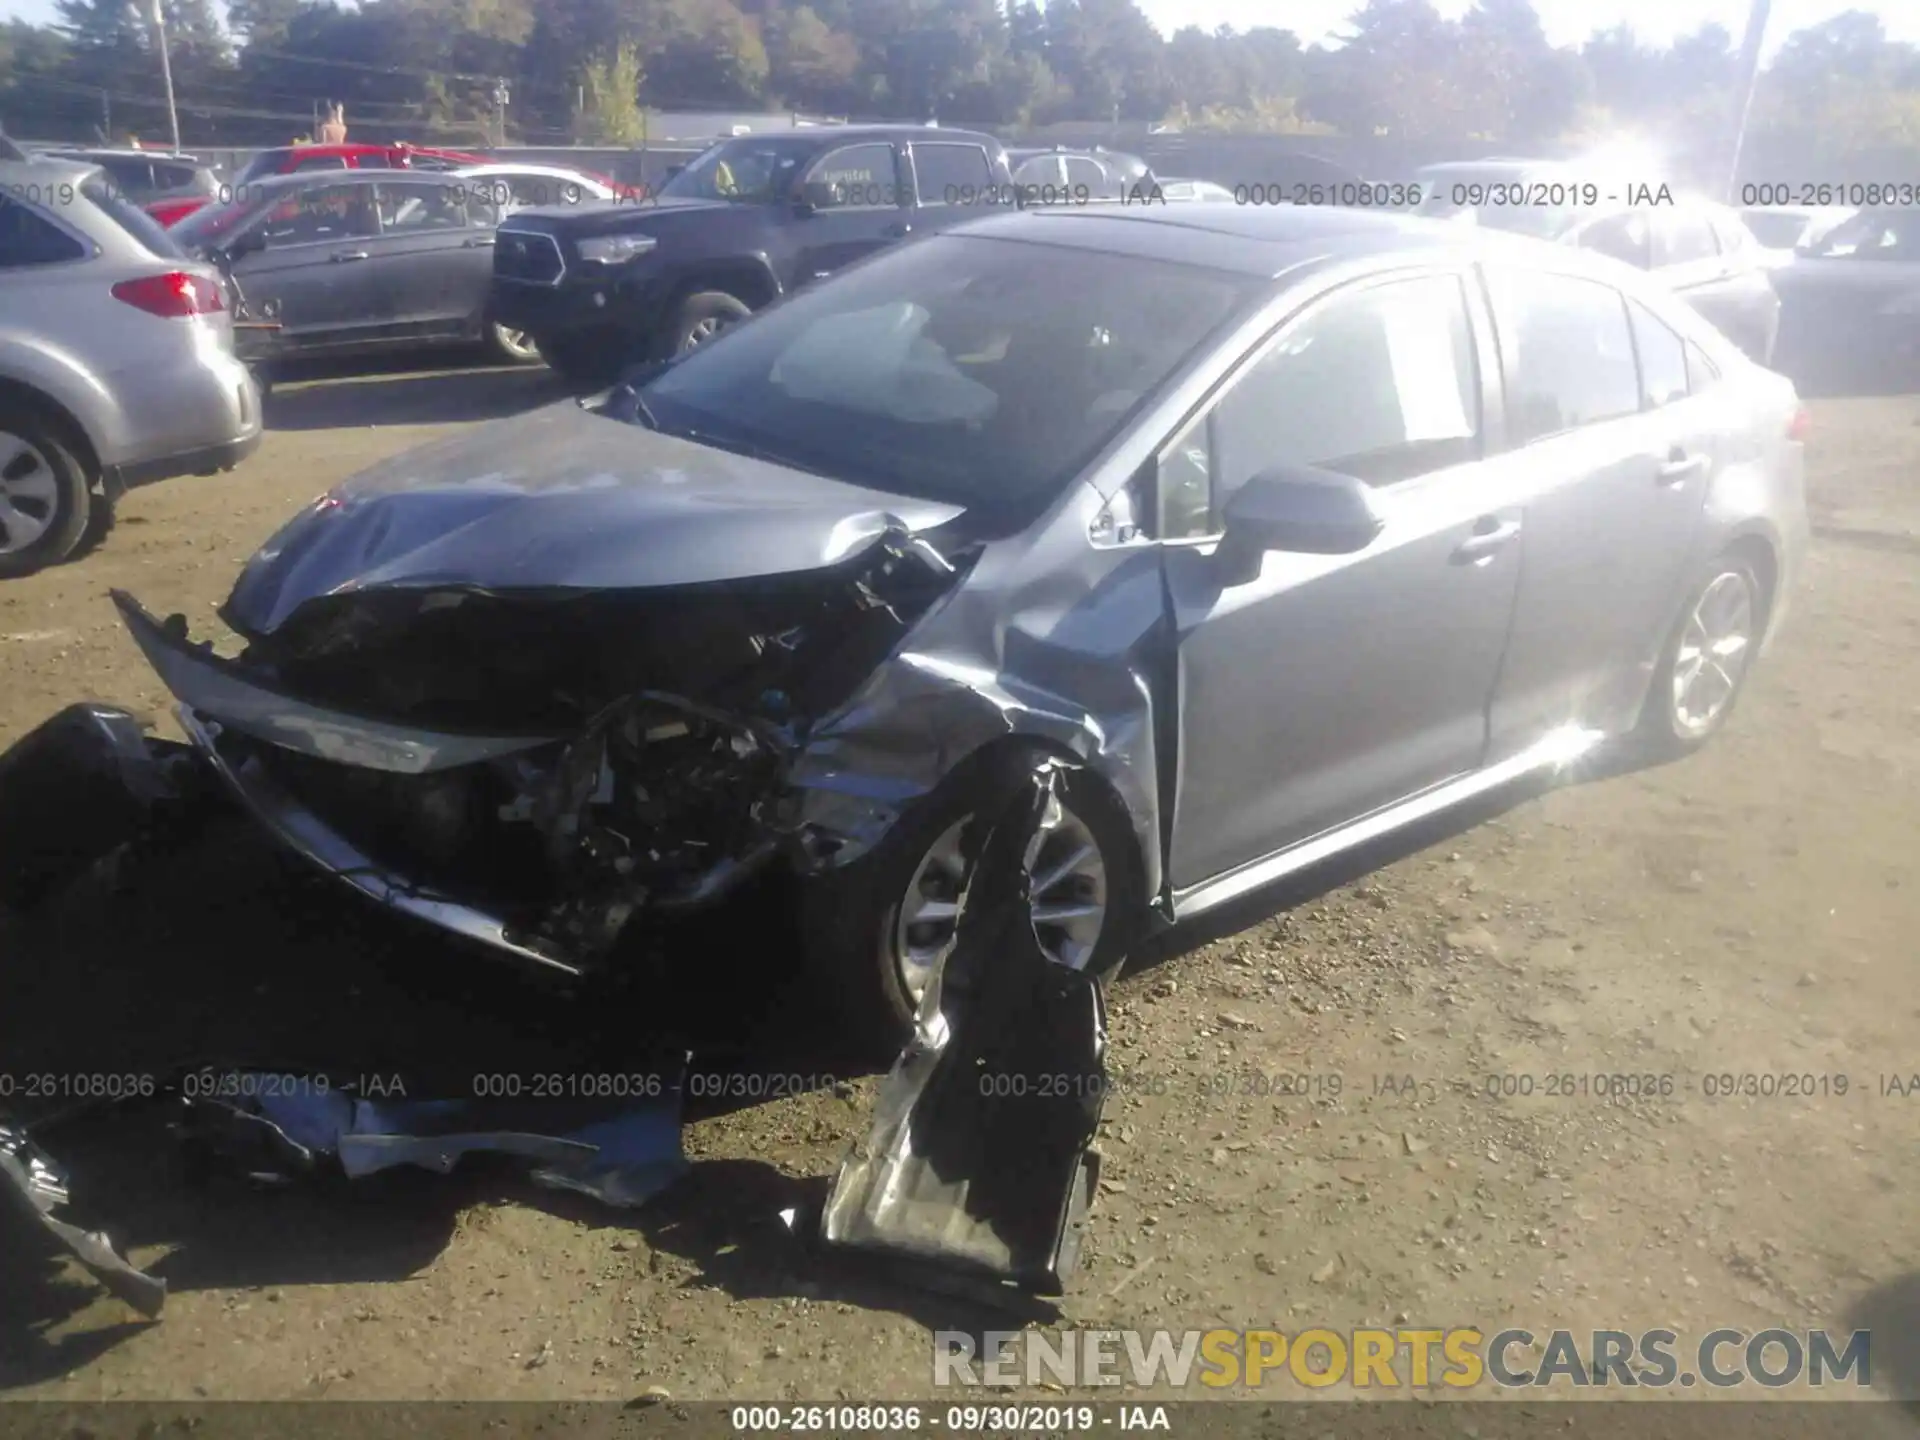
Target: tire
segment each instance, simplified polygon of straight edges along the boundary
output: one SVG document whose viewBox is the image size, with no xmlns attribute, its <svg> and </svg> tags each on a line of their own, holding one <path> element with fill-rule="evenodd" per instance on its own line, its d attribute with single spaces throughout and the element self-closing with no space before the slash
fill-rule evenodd
<svg viewBox="0 0 1920 1440">
<path fill-rule="evenodd" d="M 1751 561 L 1731 550 L 1712 561 L 1690 589 L 1658 664 L 1634 734 L 1637 749 L 1649 760 L 1674 759 L 1701 748 L 1724 728 L 1745 688 L 1764 629 L 1768 597 Z M 1689 673 L 1706 687 L 1685 700 Z M 1742 641 L 1736 655 L 1726 647 L 1737 631 Z"/>
<path fill-rule="evenodd" d="M 862 1058 L 885 1062 L 897 1054 L 910 1032 L 918 1000 L 902 972 L 896 944 L 904 900 L 931 851 L 971 817 L 975 801 L 1031 764 L 1042 752 L 1020 746 L 984 760 L 967 762 L 903 816 L 874 851 L 843 868 L 803 880 L 800 902 L 805 954 L 813 978 L 838 1016 L 844 1041 Z M 1083 770 L 1068 771 L 1060 795 L 1070 823 L 1077 821 L 1094 842 L 1105 877 L 1105 910 L 1097 937 L 1080 967 L 1105 978 L 1117 971 L 1145 913 L 1136 843 L 1127 810 L 1106 786 Z"/>
<path fill-rule="evenodd" d="M 23 576 L 67 559 L 79 548 L 93 522 L 95 507 L 107 502 L 94 494 L 94 478 L 41 415 L 30 408 L 0 407 L 0 579 Z"/>
<path fill-rule="evenodd" d="M 726 327 L 750 316 L 752 309 L 733 295 L 720 291 L 702 291 L 688 295 L 679 302 L 665 333 L 666 353 L 668 357 L 680 355 L 696 347 Z"/>
<path fill-rule="evenodd" d="M 534 339 L 524 332 L 512 329 L 495 322 L 489 321 L 484 324 L 484 345 L 490 357 L 506 364 L 531 365 L 541 363 L 542 353 Z"/>
</svg>

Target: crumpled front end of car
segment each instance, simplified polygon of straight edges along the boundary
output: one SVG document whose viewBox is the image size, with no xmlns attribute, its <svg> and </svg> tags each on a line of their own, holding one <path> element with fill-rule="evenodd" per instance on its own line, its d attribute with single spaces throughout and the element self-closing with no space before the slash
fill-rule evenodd
<svg viewBox="0 0 1920 1440">
<path fill-rule="evenodd" d="M 226 618 L 247 643 L 232 659 L 189 637 L 180 617 L 161 622 L 122 592 L 113 596 L 133 637 L 178 702 L 177 715 L 190 740 L 256 819 L 292 850 L 385 906 L 545 966 L 582 974 L 604 962 L 635 913 L 683 911 L 717 903 L 781 857 L 806 869 L 815 847 L 786 779 L 812 725 L 852 696 L 961 573 L 936 550 L 901 528 L 888 528 L 834 564 L 776 575 L 660 588 L 491 590 L 457 585 L 368 586 L 312 596 L 268 630 L 248 631 L 229 605 Z"/>
</svg>

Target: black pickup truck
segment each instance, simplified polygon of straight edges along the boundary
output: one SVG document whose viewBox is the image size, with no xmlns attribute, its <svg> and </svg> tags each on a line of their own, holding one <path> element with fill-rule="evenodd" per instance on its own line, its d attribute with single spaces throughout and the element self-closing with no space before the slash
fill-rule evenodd
<svg viewBox="0 0 1920 1440">
<path fill-rule="evenodd" d="M 992 208 L 1018 204 L 1005 149 L 986 134 L 932 127 L 831 127 L 730 138 L 708 148 L 642 202 L 522 210 L 500 227 L 494 252 L 490 312 L 499 323 L 528 334 L 554 369 L 580 383 L 604 382 L 628 364 L 678 354 L 784 294 L 910 235 L 947 228 Z"/>
</svg>

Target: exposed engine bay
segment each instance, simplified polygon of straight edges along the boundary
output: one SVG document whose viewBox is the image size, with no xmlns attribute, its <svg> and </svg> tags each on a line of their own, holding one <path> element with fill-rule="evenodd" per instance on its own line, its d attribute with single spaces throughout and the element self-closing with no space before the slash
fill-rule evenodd
<svg viewBox="0 0 1920 1440">
<path fill-rule="evenodd" d="M 489 759 L 405 772 L 318 745 L 295 748 L 264 738 L 210 704 L 201 711 L 231 775 L 253 766 L 354 848 L 417 890 L 497 915 L 515 944 L 570 970 L 587 970 L 607 957 L 635 912 L 693 909 L 725 897 L 783 853 L 804 867 L 810 846 L 781 804 L 788 765 L 814 722 L 844 704 L 961 572 L 927 542 L 892 530 L 831 569 L 667 590 L 500 593 L 475 589 L 385 588 L 315 597 L 270 633 L 245 634 L 247 649 L 231 662 L 195 646 L 195 662 L 299 705 L 428 733 L 527 737 L 524 746 L 495 740 Z M 133 601 L 116 596 L 151 658 Z M 181 621 L 160 626 L 173 646 L 187 647 Z"/>
</svg>

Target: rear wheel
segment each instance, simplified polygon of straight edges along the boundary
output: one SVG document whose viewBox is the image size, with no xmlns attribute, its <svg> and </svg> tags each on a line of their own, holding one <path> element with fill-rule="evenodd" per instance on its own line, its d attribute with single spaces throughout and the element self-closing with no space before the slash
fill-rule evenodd
<svg viewBox="0 0 1920 1440">
<path fill-rule="evenodd" d="M 0 578 L 25 575 L 70 557 L 86 537 L 96 507 L 108 503 L 93 493 L 92 478 L 82 463 L 61 441 L 51 427 L 31 409 L 0 408 Z"/>
<path fill-rule="evenodd" d="M 1763 632 L 1766 596 L 1752 563 L 1738 552 L 1728 552 L 1713 560 L 1691 592 L 1663 654 L 1640 718 L 1637 738 L 1653 757 L 1677 756 L 1699 748 L 1724 727 L 1745 685 Z"/>
<path fill-rule="evenodd" d="M 752 308 L 731 294 L 719 291 L 704 291 L 687 295 L 675 309 L 667 334 L 670 355 L 683 354 L 710 340 L 727 328 L 750 316 Z"/>
<path fill-rule="evenodd" d="M 505 363 L 529 365 L 539 363 L 542 358 L 542 352 L 532 337 L 525 332 L 489 321 L 485 327 L 485 344 L 492 357 Z"/>
</svg>

